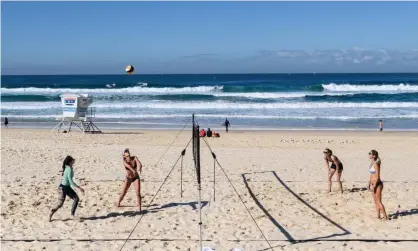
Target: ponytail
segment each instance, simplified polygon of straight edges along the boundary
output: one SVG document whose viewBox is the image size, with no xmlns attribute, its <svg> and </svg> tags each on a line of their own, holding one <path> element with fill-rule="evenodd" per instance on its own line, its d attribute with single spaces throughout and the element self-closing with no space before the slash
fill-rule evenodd
<svg viewBox="0 0 418 251">
<path fill-rule="evenodd" d="M 62 175 L 64 174 L 65 168 L 65 167 L 70 165 L 70 164 L 74 159 L 73 157 L 69 156 L 68 156 L 64 159 L 62 167 Z"/>
</svg>

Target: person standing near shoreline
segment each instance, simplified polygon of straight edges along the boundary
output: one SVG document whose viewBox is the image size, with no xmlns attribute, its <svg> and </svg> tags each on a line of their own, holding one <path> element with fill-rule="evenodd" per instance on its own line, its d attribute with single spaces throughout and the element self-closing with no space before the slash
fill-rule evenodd
<svg viewBox="0 0 418 251">
<path fill-rule="evenodd" d="M 224 123 L 226 130 L 227 133 L 228 131 L 228 129 L 230 125 L 229 119 L 228 121 L 227 117 Z"/>
<path fill-rule="evenodd" d="M 383 129 L 383 121 L 381 120 L 379 120 L 379 131 L 381 131 L 382 133 Z"/>
</svg>

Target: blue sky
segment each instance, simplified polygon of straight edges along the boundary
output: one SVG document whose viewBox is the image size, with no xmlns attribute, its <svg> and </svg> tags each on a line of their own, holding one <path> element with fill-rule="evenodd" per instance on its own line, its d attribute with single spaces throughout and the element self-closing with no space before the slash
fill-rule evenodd
<svg viewBox="0 0 418 251">
<path fill-rule="evenodd" d="M 383 72 L 418 71 L 418 2 L 133 2 L 2 2 L 2 74 L 112 74 L 123 73 L 126 64 L 133 64 L 139 73 L 215 73 L 302 72 Z"/>
</svg>

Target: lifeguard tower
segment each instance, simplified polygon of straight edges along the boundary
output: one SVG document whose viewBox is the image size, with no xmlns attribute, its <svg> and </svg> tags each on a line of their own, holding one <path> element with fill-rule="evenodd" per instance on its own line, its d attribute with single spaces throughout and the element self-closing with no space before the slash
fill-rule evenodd
<svg viewBox="0 0 418 251">
<path fill-rule="evenodd" d="M 84 133 L 101 133 L 101 130 L 94 124 L 93 120 L 95 117 L 95 108 L 89 107 L 93 102 L 92 97 L 87 94 L 76 94 L 69 93 L 60 95 L 61 101 L 62 112 L 62 116 L 55 118 L 61 121 L 51 130 L 55 131 L 55 130 L 59 132 L 61 129 L 66 130 L 70 132 L 72 127 L 74 127 L 80 131 Z"/>
</svg>

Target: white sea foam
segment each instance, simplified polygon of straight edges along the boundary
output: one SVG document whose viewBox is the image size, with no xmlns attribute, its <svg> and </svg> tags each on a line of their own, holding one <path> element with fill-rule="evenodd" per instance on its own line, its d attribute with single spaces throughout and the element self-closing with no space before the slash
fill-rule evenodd
<svg viewBox="0 0 418 251">
<path fill-rule="evenodd" d="M 163 102 L 153 101 L 155 102 L 133 103 L 96 104 L 96 107 L 101 108 L 143 108 L 166 109 L 243 109 L 307 109 L 330 108 L 418 108 L 418 102 L 391 102 L 369 103 L 347 103 L 339 102 L 341 103 L 317 102 L 305 102 L 283 103 L 244 103 L 222 102 Z"/>
<path fill-rule="evenodd" d="M 243 93 L 239 92 L 235 93 L 228 93 L 222 92 L 224 86 L 209 86 L 187 87 L 178 88 L 168 87 L 157 88 L 153 87 L 146 87 L 148 84 L 139 82 L 137 87 L 121 88 L 115 88 L 111 85 L 106 85 L 107 89 L 77 89 L 65 88 L 61 89 L 45 88 L 36 88 L 32 87 L 26 88 L 1 88 L 1 92 L 4 94 L 15 95 L 52 95 L 56 96 L 62 93 L 68 92 L 73 93 L 85 93 L 110 96 L 111 95 L 153 95 L 176 94 L 191 94 L 212 95 L 218 97 L 239 97 L 250 98 L 267 99 L 290 98 L 298 98 L 307 96 L 304 92 L 294 93 L 288 93 L 284 92 L 280 93 L 268 92 L 261 92 Z M 310 93 L 310 95 L 315 95 L 315 93 Z"/>
<path fill-rule="evenodd" d="M 332 83 L 323 86 L 325 92 L 320 93 L 316 92 L 223 92 L 223 86 L 207 86 L 185 87 L 178 88 L 170 87 L 147 87 L 147 83 L 139 82 L 138 86 L 125 88 L 117 88 L 113 85 L 107 85 L 107 88 L 95 89 L 50 88 L 37 88 L 33 87 L 23 88 L 1 88 L 1 93 L 8 95 L 32 95 L 57 96 L 65 92 L 74 93 L 87 93 L 97 96 L 97 99 L 102 99 L 116 95 L 129 97 L 135 95 L 153 95 L 186 94 L 195 94 L 219 97 L 227 97 L 261 99 L 280 99 L 303 98 L 307 96 L 322 96 L 326 95 L 331 96 L 348 96 L 363 92 L 374 93 L 393 94 L 405 92 L 418 92 L 418 85 L 356 85 L 344 84 L 340 85 Z"/>
<path fill-rule="evenodd" d="M 326 91 L 337 92 L 395 92 L 399 93 L 404 92 L 418 92 L 418 85 L 401 84 L 395 85 L 359 85 L 343 84 L 339 84 L 331 83 L 329 84 L 323 84 L 322 86 Z"/>
<path fill-rule="evenodd" d="M 324 93 L 312 92 L 261 92 L 239 93 L 229 93 L 221 92 L 223 93 L 218 93 L 210 94 L 217 97 L 241 97 L 259 99 L 272 99 L 293 98 L 303 98 L 309 96 L 348 96 L 353 95 L 358 93 L 356 93 L 350 92 L 352 93 L 344 93 L 328 92 Z"/>
<path fill-rule="evenodd" d="M 290 98 L 299 98 L 304 97 L 309 94 L 307 94 L 302 92 L 296 93 L 288 93 L 280 92 L 282 93 L 266 92 L 252 92 L 248 93 L 218 93 L 212 94 L 213 96 L 220 97 L 242 97 L 246 98 L 265 99 L 271 99 Z M 314 95 L 313 92 L 312 95 Z"/>
<path fill-rule="evenodd" d="M 223 86 L 207 86 L 185 87 L 180 88 L 166 87 L 159 88 L 142 86 L 142 83 L 141 86 L 132 87 L 124 88 L 113 88 L 91 89 L 83 89 L 61 88 L 37 88 L 33 87 L 23 88 L 1 88 L 1 94 L 28 95 L 58 95 L 64 93 L 76 93 L 101 94 L 124 94 L 128 95 L 149 94 L 174 94 L 203 93 L 221 91 L 223 88 Z"/>
<path fill-rule="evenodd" d="M 220 101 L 214 102 L 177 102 L 153 100 L 155 101 L 139 102 L 98 102 L 91 106 L 101 109 L 154 109 L 183 110 L 206 109 L 216 110 L 221 109 L 235 110 L 244 109 L 321 109 L 344 108 L 414 108 L 418 108 L 418 102 L 378 102 L 380 103 L 364 102 L 357 103 L 351 102 L 297 102 L 275 103 L 244 103 L 224 102 Z M 29 110 L 59 108 L 61 107 L 60 102 L 1 102 L 1 110 Z"/>
<path fill-rule="evenodd" d="M 137 86 L 143 87 L 147 87 L 148 85 L 148 83 L 143 82 L 139 82 L 138 81 Z"/>
</svg>

